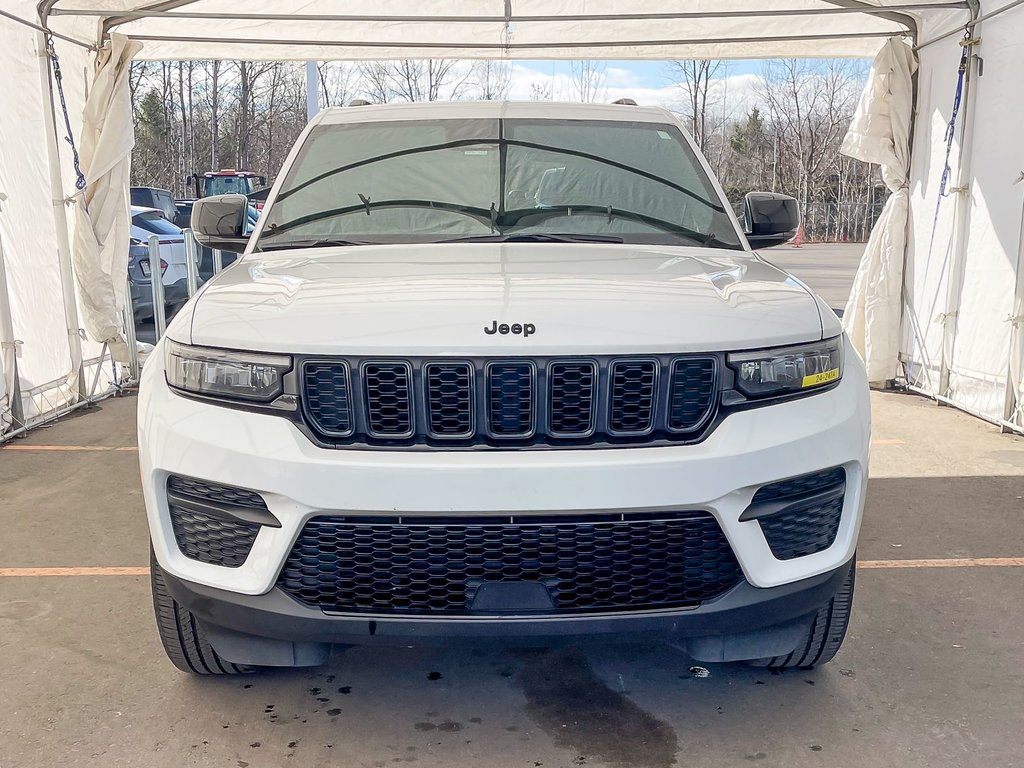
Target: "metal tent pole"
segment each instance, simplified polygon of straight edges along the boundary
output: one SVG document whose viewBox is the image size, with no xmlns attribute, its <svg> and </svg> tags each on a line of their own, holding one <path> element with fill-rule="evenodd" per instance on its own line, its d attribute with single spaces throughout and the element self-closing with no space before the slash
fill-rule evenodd
<svg viewBox="0 0 1024 768">
<path fill-rule="evenodd" d="M 8 389 L 9 406 L 13 428 L 24 424 L 23 405 L 21 401 L 17 356 L 21 341 L 14 338 L 13 321 L 11 312 L 10 297 L 6 275 L 2 234 L 0 234 L 0 362 L 2 362 L 2 371 L 8 382 Z M 6 439 L 0 430 L 0 440 Z M 0 192 L 0 206 L 4 197 Z"/>
<path fill-rule="evenodd" d="M 1004 403 L 1003 422 L 1016 424 L 1019 428 L 1024 428 L 1024 411 L 1021 400 L 1021 388 L 1024 377 L 1024 333 L 1021 328 L 1024 323 L 1024 200 L 1022 200 L 1020 229 L 1016 267 L 1015 272 L 1016 276 L 1013 313 L 1008 319 L 1011 323 L 1011 329 L 1008 371 Z M 1014 184 L 1024 188 L 1024 169 Z M 1009 431 L 1004 423 L 1003 431 Z"/>
</svg>

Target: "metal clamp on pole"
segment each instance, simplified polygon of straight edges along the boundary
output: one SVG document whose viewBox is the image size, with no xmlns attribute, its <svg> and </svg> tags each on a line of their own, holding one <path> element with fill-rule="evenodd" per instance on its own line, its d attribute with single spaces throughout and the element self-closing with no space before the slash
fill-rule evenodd
<svg viewBox="0 0 1024 768">
<path fill-rule="evenodd" d="M 126 341 L 129 353 L 129 377 L 130 383 L 138 383 L 141 373 L 141 368 L 139 359 L 136 328 L 135 315 L 130 301 L 127 301 L 124 310 L 124 322 L 126 333 Z M 131 296 L 132 283 L 129 278 L 127 286 L 127 296 Z"/>
<path fill-rule="evenodd" d="M 166 325 L 161 263 L 159 248 L 159 238 L 155 235 L 150 235 L 148 239 L 149 258 L 155 332 L 155 340 L 159 340 L 165 332 Z"/>
<path fill-rule="evenodd" d="M 191 228 L 183 231 L 184 239 L 184 245 L 186 261 L 186 270 L 187 292 L 189 297 L 193 297 L 198 289 L 198 276 L 199 250 Z"/>
</svg>

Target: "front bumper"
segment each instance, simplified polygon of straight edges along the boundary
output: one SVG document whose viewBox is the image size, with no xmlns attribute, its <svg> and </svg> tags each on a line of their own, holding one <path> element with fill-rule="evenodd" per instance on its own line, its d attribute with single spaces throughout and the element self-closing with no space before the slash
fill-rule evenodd
<svg viewBox="0 0 1024 768">
<path fill-rule="evenodd" d="M 249 596 L 203 586 L 163 575 L 172 597 L 196 616 L 219 655 L 235 663 L 269 666 L 302 666 L 326 663 L 332 645 L 435 645 L 491 639 L 517 644 L 564 642 L 597 635 L 613 641 L 660 640 L 673 644 L 698 661 L 723 662 L 788 654 L 802 639 L 816 611 L 826 605 L 840 588 L 854 564 L 850 560 L 834 570 L 793 583 L 762 590 L 744 582 L 717 598 L 690 609 L 565 616 L 481 616 L 444 619 L 365 615 L 333 616 L 302 605 L 276 588 L 263 595 Z"/>
<path fill-rule="evenodd" d="M 272 589 L 297 535 L 312 516 L 326 514 L 398 516 L 564 515 L 572 512 L 698 510 L 710 512 L 720 524 L 749 585 L 765 590 L 834 571 L 853 557 L 864 501 L 870 429 L 868 390 L 862 367 L 848 346 L 846 372 L 838 387 L 808 397 L 731 414 L 698 445 L 538 451 L 394 451 L 318 448 L 285 418 L 226 408 L 183 398 L 168 390 L 160 364 L 145 367 L 139 402 L 139 441 L 143 488 L 156 557 L 167 574 L 196 584 L 247 595 L 262 595 Z M 164 487 L 170 473 L 258 491 L 281 526 L 261 528 L 243 565 L 234 569 L 188 559 L 176 547 Z M 759 486 L 838 465 L 846 470 L 846 493 L 837 536 L 827 549 L 788 561 L 775 558 L 756 520 L 739 520 Z"/>
</svg>

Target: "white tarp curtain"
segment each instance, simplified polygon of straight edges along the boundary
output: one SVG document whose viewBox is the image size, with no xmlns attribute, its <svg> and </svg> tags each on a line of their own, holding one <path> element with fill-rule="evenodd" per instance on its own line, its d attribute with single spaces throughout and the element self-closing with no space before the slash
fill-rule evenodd
<svg viewBox="0 0 1024 768">
<path fill-rule="evenodd" d="M 79 321 L 74 303 L 75 288 L 67 262 L 68 238 L 56 217 L 50 182 L 49 147 L 61 144 L 61 157 L 56 169 L 63 192 L 56 197 L 73 196 L 75 175 L 64 138 L 63 118 L 58 108 L 58 128 L 55 140 L 48 131 L 52 119 L 42 91 L 48 65 L 37 32 L 0 17 L 0 69 L 4 74 L 4 85 L 0 92 L 0 199 L 0 248 L 6 282 L 0 279 L 0 355 L 3 384 L 0 391 L 0 432 L 38 423 L 80 399 L 80 384 L 101 393 L 109 390 L 114 373 L 98 342 L 79 338 Z M 83 105 L 92 67 L 92 53 L 81 47 L 56 40 L 72 132 L 80 137 Z M 36 18 L 35 0 L 2 0 L 4 10 L 23 18 Z M 73 225 L 72 203 L 59 205 Z M 79 353 L 83 363 L 80 377 Z"/>
<path fill-rule="evenodd" d="M 1024 99 L 1020 98 L 1024 61 L 1024 4 L 976 27 L 974 34 L 982 40 L 977 52 L 985 62 L 981 77 L 975 64 L 970 96 L 961 109 L 967 116 L 957 125 L 957 139 L 951 155 L 950 188 L 962 187 L 964 192 L 950 191 L 940 202 L 939 185 L 945 154 L 944 132 L 951 115 L 960 52 L 959 35 L 920 52 L 918 103 L 910 181 L 912 222 L 906 272 L 901 357 L 912 386 L 993 421 L 1007 420 L 1014 429 L 1024 427 L 1020 367 L 1022 338 L 1014 318 L 1019 316 L 1024 277 L 1022 230 L 1024 215 L 1024 183 L 1018 182 L 1024 170 Z M 989 12 L 1007 3 L 983 3 L 982 12 Z"/>
<path fill-rule="evenodd" d="M 132 58 L 143 46 L 116 33 L 98 54 L 92 86 L 85 106 L 81 150 L 81 164 L 87 183 L 83 198 L 75 208 L 76 220 L 73 261 L 78 281 L 81 311 L 84 327 L 90 338 L 106 342 L 115 360 L 124 363 L 129 361 L 128 348 L 122 332 L 129 245 L 129 193 L 131 151 L 134 145 L 134 129 L 128 76 Z"/>
<path fill-rule="evenodd" d="M 112 19 L 106 26 L 146 44 L 142 55 L 148 59 L 360 59 L 421 57 L 549 59 L 556 58 L 612 59 L 621 58 L 754 58 L 812 56 L 873 56 L 886 38 L 906 31 L 900 19 L 857 12 L 907 4 L 907 0 L 662 0 L 654 4 L 616 0 L 389 0 L 385 3 L 357 3 L 344 0 L 248 0 L 192 0 L 155 3 L 150 0 L 48 0 L 53 13 L 91 11 Z M 95 38 L 99 17 L 69 16 L 75 34 Z M 132 18 L 131 9 L 153 7 L 160 15 Z M 912 5 L 924 7 L 947 0 L 910 0 Z M 245 18 L 224 18 L 225 14 L 245 14 Z"/>
<path fill-rule="evenodd" d="M 842 153 L 865 162 L 881 165 L 882 178 L 891 193 L 867 243 L 843 317 L 843 324 L 854 346 L 865 361 L 869 381 L 878 382 L 894 378 L 898 354 L 903 268 L 907 236 L 910 192 L 907 185 L 910 157 L 910 130 L 913 108 L 913 76 L 917 66 L 912 48 L 901 41 L 891 40 L 885 44 L 875 59 L 868 81 L 841 149 Z"/>
</svg>

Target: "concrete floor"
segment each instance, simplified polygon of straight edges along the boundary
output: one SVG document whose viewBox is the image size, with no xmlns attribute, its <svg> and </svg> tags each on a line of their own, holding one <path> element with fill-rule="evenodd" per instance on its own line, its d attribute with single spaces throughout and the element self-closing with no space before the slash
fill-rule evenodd
<svg viewBox="0 0 1024 768">
<path fill-rule="evenodd" d="M 178 672 L 166 660 L 156 637 L 146 575 L 44 575 L 50 567 L 145 567 L 148 540 L 134 453 L 134 397 L 111 400 L 0 450 L 0 766 L 24 768 L 63 766 L 222 766 L 233 768 L 299 765 L 380 768 L 394 764 L 478 768 L 730 766 L 975 766 L 986 768 L 1024 765 L 1024 613 L 1024 442 L 957 412 L 915 397 L 875 393 L 873 471 L 860 552 L 862 567 L 850 637 L 837 660 L 819 671 L 776 674 L 729 665 L 708 665 L 710 677 L 695 677 L 688 658 L 665 646 L 614 647 L 596 643 L 566 650 L 531 652 L 490 648 L 355 650 L 337 655 L 327 667 L 311 671 L 281 671 L 244 679 L 196 679 Z M 969 559 L 956 568 L 920 560 Z M 1013 558 L 1000 568 L 973 558 Z"/>
</svg>

